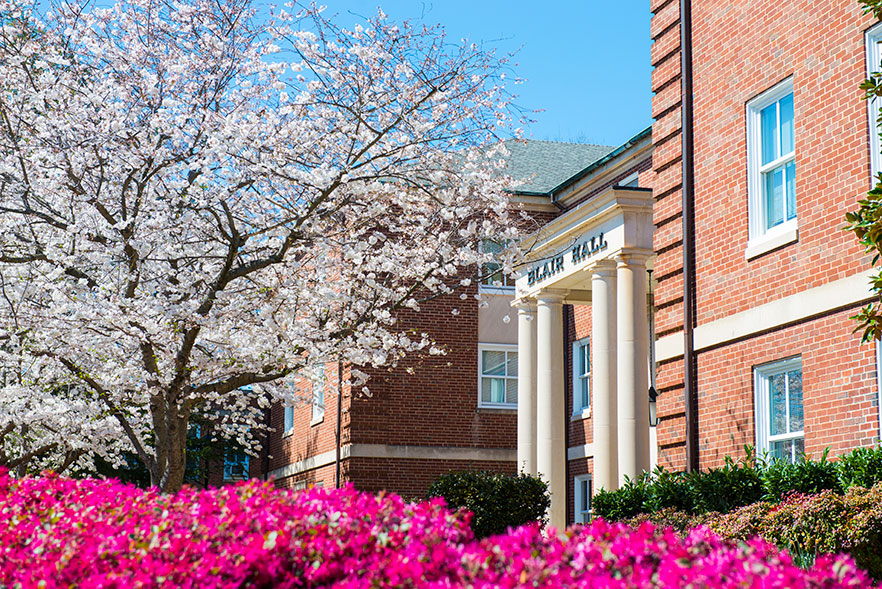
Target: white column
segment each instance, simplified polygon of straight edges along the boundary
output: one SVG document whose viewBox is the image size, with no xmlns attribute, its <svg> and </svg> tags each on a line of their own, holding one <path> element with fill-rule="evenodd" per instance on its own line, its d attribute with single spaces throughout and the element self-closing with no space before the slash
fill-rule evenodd
<svg viewBox="0 0 882 589">
<path fill-rule="evenodd" d="M 632 479 L 650 468 L 648 397 L 648 323 L 646 285 L 646 261 L 648 256 L 644 254 L 623 254 L 617 258 L 617 351 L 618 355 L 617 382 L 617 394 L 619 477 L 620 484 L 626 475 Z"/>
<path fill-rule="evenodd" d="M 591 273 L 592 307 L 592 333 L 591 340 L 592 366 L 592 411 L 594 456 L 593 461 L 593 488 L 595 492 L 600 489 L 613 490 L 618 488 L 617 388 L 616 307 L 616 264 L 610 260 L 604 260 L 597 263 Z"/>
<path fill-rule="evenodd" d="M 518 313 L 518 404 L 517 427 L 517 462 L 519 470 L 532 475 L 536 474 L 536 368 L 536 342 L 537 338 L 536 305 L 532 302 L 522 302 L 517 305 Z"/>
<path fill-rule="evenodd" d="M 551 503 L 548 514 L 550 524 L 561 529 L 566 526 L 566 473 L 564 369 L 562 295 L 543 292 L 538 296 L 537 313 L 537 395 L 536 424 L 537 438 L 536 459 L 537 471 L 549 484 Z"/>
</svg>

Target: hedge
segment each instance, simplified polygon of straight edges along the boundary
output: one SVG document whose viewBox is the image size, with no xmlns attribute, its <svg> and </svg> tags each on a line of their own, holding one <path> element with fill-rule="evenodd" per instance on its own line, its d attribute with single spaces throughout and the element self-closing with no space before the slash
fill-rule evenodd
<svg viewBox="0 0 882 589">
<path fill-rule="evenodd" d="M 743 542 L 724 540 L 703 527 L 682 537 L 647 523 L 635 529 L 599 520 L 561 532 L 531 524 L 478 542 L 473 539 L 467 511 L 449 511 L 440 499 L 411 505 L 394 495 L 358 493 L 350 487 L 337 490 L 314 489 L 298 492 L 273 489 L 270 483 L 248 482 L 229 487 L 199 491 L 188 488 L 169 496 L 112 481 L 67 479 L 55 476 L 16 480 L 0 470 L 0 586 L 28 588 L 93 587 L 257 587 L 420 588 L 565 587 L 872 587 L 870 579 L 846 556 L 820 558 L 809 570 L 799 569 L 788 555 L 759 538 Z"/>
<path fill-rule="evenodd" d="M 659 467 L 652 473 L 626 483 L 616 491 L 599 490 L 593 500 L 594 515 L 614 521 L 620 521 L 644 513 L 652 513 L 669 508 L 695 515 L 712 512 L 725 512 L 763 500 L 776 503 L 791 493 L 817 493 L 828 490 L 840 495 L 853 486 L 871 487 L 882 479 L 882 448 L 857 448 L 833 462 L 827 460 L 827 451 L 816 461 L 804 456 L 792 464 L 779 459 L 767 460 L 756 459 L 748 448 L 747 458 L 737 462 L 727 456 L 722 467 L 689 473 L 671 472 Z"/>
<path fill-rule="evenodd" d="M 430 486 L 427 493 L 428 498 L 443 497 L 450 508 L 464 508 L 472 512 L 471 527 L 477 539 L 503 533 L 509 528 L 532 522 L 544 522 L 546 513 L 550 500 L 546 483 L 537 477 L 522 473 L 515 475 L 508 475 L 483 471 L 455 471 L 439 476 Z"/>
</svg>

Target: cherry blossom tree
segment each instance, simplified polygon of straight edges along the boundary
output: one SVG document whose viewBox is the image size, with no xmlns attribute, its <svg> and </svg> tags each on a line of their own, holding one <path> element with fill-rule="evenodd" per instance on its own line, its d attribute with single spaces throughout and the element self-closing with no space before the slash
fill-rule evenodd
<svg viewBox="0 0 882 589">
<path fill-rule="evenodd" d="M 171 492 L 183 484 L 187 425 L 194 411 L 213 411 L 224 434 L 249 444 L 261 410 L 273 401 L 295 402 L 292 381 L 315 363 L 339 358 L 355 366 L 385 366 L 416 350 L 434 351 L 425 335 L 396 328 L 396 310 L 418 309 L 421 298 L 451 292 L 486 258 L 478 246 L 481 240 L 514 238 L 501 162 L 505 152 L 497 138 L 514 123 L 503 83 L 507 63 L 469 43 L 449 44 L 440 29 L 389 22 L 383 13 L 348 31 L 311 5 L 259 16 L 242 0 L 123 0 L 109 9 L 57 4 L 41 13 L 9 0 L 0 0 L 0 273 L 4 292 L 0 309 L 0 371 L 27 364 L 23 377 L 0 391 L 0 413 L 9 413 L 13 399 L 45 397 L 48 383 L 66 381 L 78 397 L 55 400 L 79 411 L 76 418 L 130 444 L 151 473 L 151 483 Z"/>
</svg>

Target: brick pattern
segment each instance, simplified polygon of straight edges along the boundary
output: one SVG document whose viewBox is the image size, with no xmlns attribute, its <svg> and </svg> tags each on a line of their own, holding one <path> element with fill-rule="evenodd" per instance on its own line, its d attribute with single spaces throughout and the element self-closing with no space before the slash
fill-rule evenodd
<svg viewBox="0 0 882 589">
<path fill-rule="evenodd" d="M 852 235 L 841 230 L 844 212 L 854 207 L 869 185 L 869 132 L 866 109 L 857 87 L 864 76 L 864 31 L 873 23 L 856 2 L 840 0 L 818 4 L 805 0 L 785 4 L 756 0 L 725 4 L 709 0 L 693 0 L 693 23 L 696 249 L 696 319 L 698 326 L 868 269 L 869 257 L 861 251 Z M 807 452 L 816 454 L 829 445 L 833 454 L 870 442 L 878 433 L 875 374 L 872 346 L 863 345 L 850 333 L 854 326 L 847 318 L 852 309 L 697 354 L 699 410 L 699 460 L 702 468 L 718 465 L 726 454 L 741 455 L 743 443 L 754 443 L 753 366 L 797 354 L 803 355 Z M 659 337 L 681 333 L 683 317 L 679 17 L 677 0 L 652 0 L 653 116 L 656 275 L 656 330 Z M 794 84 L 798 241 L 749 261 L 743 256 L 749 239 L 746 158 L 746 102 L 789 76 Z M 659 463 L 672 469 L 685 467 L 682 357 L 658 364 Z"/>
<path fill-rule="evenodd" d="M 650 25 L 652 38 L 651 61 L 654 68 L 652 78 L 653 145 L 654 149 L 652 167 L 656 174 L 654 185 L 654 245 L 656 252 L 654 277 L 657 283 L 655 291 L 655 330 L 658 338 L 682 332 L 683 326 L 682 205 L 681 62 L 680 49 L 680 16 L 678 0 L 652 0 L 651 7 L 653 14 Z M 658 453 L 659 465 L 678 470 L 685 468 L 684 406 L 683 363 L 681 358 L 657 364 Z"/>
<path fill-rule="evenodd" d="M 477 471 L 483 470 L 508 474 L 515 474 L 515 462 L 484 461 L 442 460 L 372 458 L 359 458 L 351 463 L 349 474 L 358 489 L 368 492 L 393 491 L 408 499 L 420 500 L 425 498 L 428 487 L 437 477 L 448 472 L 468 470 Z"/>
<path fill-rule="evenodd" d="M 857 309 L 848 309 L 780 330 L 702 353 L 698 359 L 699 418 L 699 451 L 702 468 L 721 465 L 725 456 L 742 456 L 744 444 L 755 444 L 755 428 L 753 367 L 798 355 L 802 361 L 806 452 L 817 458 L 826 447 L 830 447 L 830 456 L 835 457 L 857 446 L 873 446 L 879 435 L 875 352 L 874 346 L 861 344 L 859 334 L 852 333 L 853 323 L 849 318 Z"/>
</svg>

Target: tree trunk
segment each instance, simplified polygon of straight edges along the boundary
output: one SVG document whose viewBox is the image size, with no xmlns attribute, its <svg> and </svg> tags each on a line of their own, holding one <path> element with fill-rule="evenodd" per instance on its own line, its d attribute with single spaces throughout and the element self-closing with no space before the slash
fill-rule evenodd
<svg viewBox="0 0 882 589">
<path fill-rule="evenodd" d="M 189 418 L 189 410 L 179 407 L 175 401 L 176 395 L 168 394 L 153 398 L 151 404 L 155 437 L 154 457 L 153 464 L 149 469 L 151 476 L 151 485 L 159 487 L 164 493 L 173 493 L 179 491 L 183 486 L 186 468 L 186 451 L 187 433 Z"/>
</svg>

